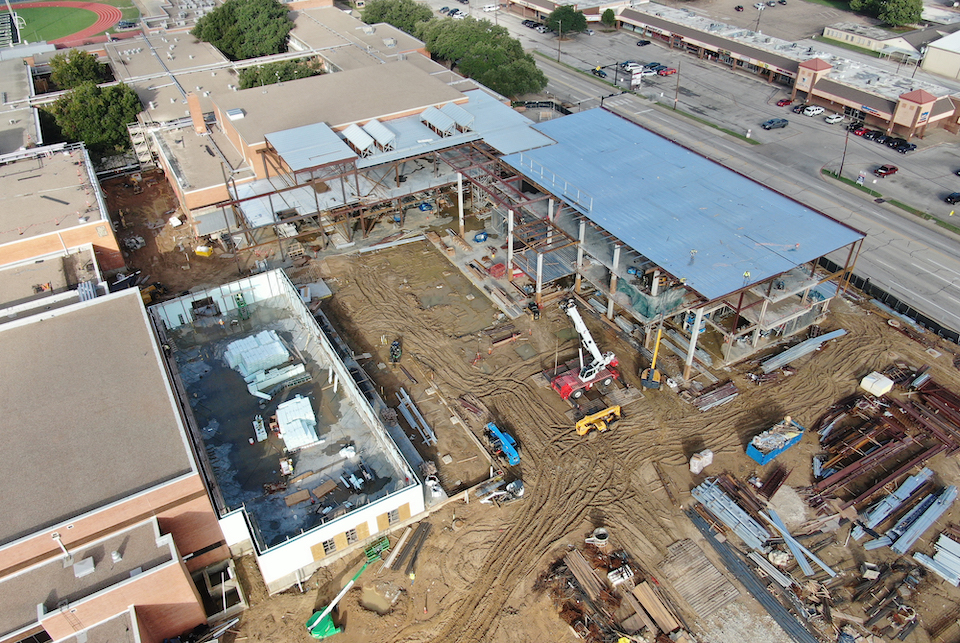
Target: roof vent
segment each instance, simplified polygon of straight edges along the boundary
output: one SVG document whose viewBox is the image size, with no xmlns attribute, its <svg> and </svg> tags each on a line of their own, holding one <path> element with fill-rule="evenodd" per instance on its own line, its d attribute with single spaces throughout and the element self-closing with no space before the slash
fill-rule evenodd
<svg viewBox="0 0 960 643">
<path fill-rule="evenodd" d="M 228 118 L 232 121 L 241 119 L 245 117 L 245 111 L 241 108 L 233 108 L 226 111 Z"/>
<path fill-rule="evenodd" d="M 95 571 L 95 565 L 93 557 L 86 557 L 74 564 L 74 573 L 76 578 L 82 578 L 91 574 Z"/>
<path fill-rule="evenodd" d="M 372 35 L 376 32 L 376 28 L 374 26 L 370 25 L 364 25 L 362 28 L 364 34 L 368 35 Z"/>
<path fill-rule="evenodd" d="M 122 561 L 122 554 L 117 550 L 115 550 L 111 552 L 111 558 L 113 563 L 116 564 Z"/>
<path fill-rule="evenodd" d="M 396 47 L 398 41 L 394 38 L 386 38 L 382 40 L 384 41 L 383 42 L 386 47 L 391 48 Z"/>
</svg>

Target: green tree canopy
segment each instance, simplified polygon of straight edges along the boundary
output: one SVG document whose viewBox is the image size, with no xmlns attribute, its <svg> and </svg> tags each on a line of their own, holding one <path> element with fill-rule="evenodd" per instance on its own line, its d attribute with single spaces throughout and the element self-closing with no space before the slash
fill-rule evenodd
<svg viewBox="0 0 960 643">
<path fill-rule="evenodd" d="M 287 39 L 293 24 L 288 15 L 288 9 L 276 0 L 227 0 L 223 4 L 198 20 L 190 34 L 201 40 L 211 43 L 232 60 L 238 60 L 285 52 L 287 48 Z"/>
<path fill-rule="evenodd" d="M 506 96 L 512 97 L 525 93 L 534 93 L 546 87 L 547 80 L 530 55 L 524 52 L 519 41 L 511 37 L 505 27 L 497 26 L 486 20 L 479 21 L 469 18 L 462 20 L 434 20 L 421 24 L 416 35 L 421 38 L 432 55 L 455 64 L 461 73 Z"/>
<path fill-rule="evenodd" d="M 141 107 L 138 96 L 131 88 L 124 84 L 101 88 L 91 81 L 79 86 L 63 96 L 48 108 L 65 137 L 72 141 L 83 141 L 94 156 L 106 156 L 129 148 L 131 143 L 125 126 L 135 121 Z"/>
<path fill-rule="evenodd" d="M 923 7 L 922 0 L 885 0 L 877 15 L 877 17 L 888 25 L 897 26 L 915 24 L 920 22 Z"/>
<path fill-rule="evenodd" d="M 582 11 L 578 11 L 569 5 L 562 5 L 549 14 L 546 23 L 547 27 L 561 35 L 564 33 L 583 32 L 587 29 L 587 24 L 586 19 Z"/>
<path fill-rule="evenodd" d="M 66 53 L 62 52 L 55 55 L 50 61 L 51 75 L 51 81 L 61 89 L 71 89 L 87 82 L 99 83 L 106 79 L 106 66 L 100 63 L 96 55 L 77 49 L 72 49 Z"/>
<path fill-rule="evenodd" d="M 239 73 L 240 89 L 246 89 L 263 85 L 267 85 L 318 75 L 324 73 L 318 61 L 292 61 L 282 61 L 241 69 Z"/>
<path fill-rule="evenodd" d="M 433 20 L 433 12 L 429 6 L 417 3 L 413 0 L 373 0 L 365 5 L 362 14 L 362 18 L 365 23 L 369 24 L 385 22 L 411 34 L 415 33 L 419 23 Z"/>
<path fill-rule="evenodd" d="M 613 27 L 616 23 L 616 15 L 612 8 L 608 8 L 601 14 L 601 23 L 608 27 Z"/>
</svg>

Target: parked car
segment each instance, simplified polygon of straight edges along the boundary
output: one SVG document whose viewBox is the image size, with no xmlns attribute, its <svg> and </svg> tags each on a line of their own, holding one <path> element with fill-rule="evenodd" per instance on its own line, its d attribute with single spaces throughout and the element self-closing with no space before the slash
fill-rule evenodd
<svg viewBox="0 0 960 643">
<path fill-rule="evenodd" d="M 640 39 L 642 40 L 638 40 L 636 44 L 641 47 L 651 44 L 651 40 Z"/>
<path fill-rule="evenodd" d="M 788 120 L 781 118 L 772 118 L 762 123 L 761 126 L 763 129 L 768 130 L 784 128 L 788 125 Z"/>
<path fill-rule="evenodd" d="M 825 117 L 824 121 L 829 124 L 835 124 L 843 121 L 845 117 L 841 114 L 832 114 Z"/>
<path fill-rule="evenodd" d="M 783 5 L 787 5 L 787 0 L 778 0 L 778 4 Z"/>
<path fill-rule="evenodd" d="M 668 68 L 661 69 L 657 71 L 657 74 L 661 76 L 667 76 L 672 75 L 677 73 L 677 69 L 670 67 L 666 67 Z"/>
<path fill-rule="evenodd" d="M 960 192 L 955 192 L 950 194 L 944 199 L 947 203 L 951 204 L 955 204 L 960 202 Z"/>
<path fill-rule="evenodd" d="M 787 106 L 791 104 L 792 104 L 793 100 L 789 98 L 783 98 L 779 100 L 778 100 L 776 104 L 779 107 Z"/>
<path fill-rule="evenodd" d="M 650 76 L 657 75 L 657 71 L 656 73 L 653 69 L 643 69 L 640 73 L 641 77 L 646 77 Z"/>
<path fill-rule="evenodd" d="M 619 63 L 619 67 L 622 69 L 627 69 L 633 67 L 642 68 L 642 66 L 639 62 L 631 60 L 627 60 Z"/>
<path fill-rule="evenodd" d="M 899 167 L 892 165 L 884 164 L 874 170 L 874 175 L 883 178 L 894 174 L 898 172 Z"/>
<path fill-rule="evenodd" d="M 594 74 L 594 75 L 600 78 L 605 78 L 607 77 L 607 73 L 603 69 L 597 68 L 595 68 L 590 71 Z"/>
<path fill-rule="evenodd" d="M 854 119 L 847 127 L 848 130 L 852 131 L 856 129 L 864 127 L 863 126 L 863 121 L 855 120 Z"/>
<path fill-rule="evenodd" d="M 753 7 L 759 10 L 763 10 L 765 8 L 765 4 L 762 2 L 758 2 L 753 5 Z"/>
<path fill-rule="evenodd" d="M 905 139 L 897 137 L 892 137 L 885 143 L 888 148 L 895 149 L 899 147 L 908 143 Z"/>
<path fill-rule="evenodd" d="M 857 136 L 863 137 L 869 130 L 868 130 L 862 126 L 859 126 L 851 130 L 851 133 Z"/>
<path fill-rule="evenodd" d="M 913 151 L 917 149 L 917 145 L 912 143 L 908 142 L 895 148 L 896 151 L 902 154 L 906 154 Z"/>
<path fill-rule="evenodd" d="M 443 14 L 447 14 L 450 10 L 450 8 L 445 6 L 439 9 L 439 13 Z"/>
<path fill-rule="evenodd" d="M 640 65 L 635 63 L 630 64 L 622 67 L 622 68 L 629 73 L 633 73 L 633 72 L 642 70 L 643 69 Z"/>
<path fill-rule="evenodd" d="M 528 19 L 524 20 L 523 20 L 521 24 L 526 27 L 531 28 L 537 27 L 538 23 L 532 20 Z"/>
<path fill-rule="evenodd" d="M 876 143 L 884 145 L 892 138 L 887 135 L 881 133 L 881 134 L 873 139 Z"/>
<path fill-rule="evenodd" d="M 776 0 L 768 0 L 767 2 L 767 6 L 771 7 L 775 7 L 777 3 Z"/>
<path fill-rule="evenodd" d="M 594 30 L 592 29 L 586 29 L 584 32 L 586 35 L 591 36 L 595 34 Z"/>
<path fill-rule="evenodd" d="M 803 103 L 801 103 L 792 108 L 793 113 L 797 113 L 798 114 L 802 113 L 805 108 L 806 110 L 807 104 Z"/>
<path fill-rule="evenodd" d="M 739 5 L 735 6 L 735 11 L 739 12 L 743 12 L 744 11 L 744 7 L 742 5 Z"/>
<path fill-rule="evenodd" d="M 959 169 L 954 172 L 955 175 L 960 176 L 960 169 Z"/>
<path fill-rule="evenodd" d="M 877 136 L 881 136 L 882 132 L 875 130 L 868 130 L 862 135 L 865 140 L 874 140 Z"/>
<path fill-rule="evenodd" d="M 546 26 L 541 24 L 535 28 L 538 33 L 544 34 L 549 32 L 549 30 Z"/>
<path fill-rule="evenodd" d="M 807 106 L 803 111 L 803 115 L 810 117 L 816 116 L 821 114 L 825 111 L 823 107 L 815 105 Z"/>
<path fill-rule="evenodd" d="M 659 62 L 649 62 L 644 65 L 644 68 L 649 69 L 654 69 L 662 66 Z"/>
</svg>

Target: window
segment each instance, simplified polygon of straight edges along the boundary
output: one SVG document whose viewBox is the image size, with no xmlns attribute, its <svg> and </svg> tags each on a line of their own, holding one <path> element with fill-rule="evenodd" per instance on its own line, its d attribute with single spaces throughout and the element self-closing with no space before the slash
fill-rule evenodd
<svg viewBox="0 0 960 643">
<path fill-rule="evenodd" d="M 328 555 L 335 552 L 337 548 L 334 539 L 323 541 L 322 546 L 323 544 L 324 554 Z"/>
<path fill-rule="evenodd" d="M 387 513 L 388 521 L 388 525 L 392 525 L 400 521 L 399 509 L 395 509 Z"/>
<path fill-rule="evenodd" d="M 352 544 L 358 542 L 359 538 L 356 528 L 345 531 L 346 540 L 348 544 Z"/>
</svg>

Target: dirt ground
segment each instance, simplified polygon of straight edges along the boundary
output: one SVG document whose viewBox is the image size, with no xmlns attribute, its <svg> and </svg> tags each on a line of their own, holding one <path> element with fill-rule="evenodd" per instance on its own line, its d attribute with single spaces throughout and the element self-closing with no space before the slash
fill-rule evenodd
<svg viewBox="0 0 960 643">
<path fill-rule="evenodd" d="M 115 225 L 117 238 L 129 272 L 140 270 L 139 284 L 161 283 L 172 296 L 196 287 L 214 286 L 239 278 L 240 274 L 234 255 L 218 253 L 211 257 L 201 257 L 194 252 L 198 244 L 189 225 L 171 225 L 170 219 L 176 217 L 185 222 L 187 217 L 178 207 L 176 196 L 161 171 L 143 172 L 140 181 L 125 177 L 104 181 L 102 185 L 108 210 Z"/>
<path fill-rule="evenodd" d="M 716 458 L 704 475 L 727 471 L 741 479 L 761 469 L 743 453 L 749 438 L 788 415 L 809 428 L 833 403 L 855 392 L 860 376 L 898 361 L 914 365 L 930 364 L 933 378 L 951 390 L 960 391 L 960 375 L 952 364 L 957 346 L 942 345 L 927 333 L 921 343 L 890 327 L 885 317 L 865 303 L 834 301 L 825 331 L 844 327 L 849 334 L 795 363 L 797 374 L 759 387 L 743 376 L 756 362 L 715 373 L 738 384 L 740 395 L 730 403 L 701 414 L 666 387 L 624 407 L 624 419 L 598 437 L 577 437 L 558 397 L 530 379 L 555 359 L 575 356 L 576 342 L 557 338 L 570 322 L 555 305 L 547 308 L 542 319 L 513 321 L 536 354 L 525 360 L 510 346 L 477 357 L 475 329 L 494 322 L 494 308 L 487 319 L 461 304 L 422 306 L 450 264 L 423 241 L 396 249 L 326 260 L 336 292 L 329 306 L 358 348 L 387 360 L 382 335 L 403 336 L 405 365 L 433 374 L 431 382 L 448 401 L 468 392 L 476 395 L 519 440 L 522 460 L 517 472 L 527 485 L 524 499 L 502 507 L 455 501 L 426 519 L 433 523 L 413 581 L 397 571 L 378 572 L 378 563 L 368 570 L 340 605 L 344 643 L 378 641 L 547 641 L 576 640 L 546 593 L 533 589 L 544 569 L 598 526 L 608 528 L 613 545 L 625 548 L 644 574 L 655 573 L 668 545 L 682 538 L 693 538 L 711 558 L 713 553 L 664 491 L 653 464 L 658 463 L 684 506 L 690 501 L 689 490 L 704 479 L 686 468 L 690 454 L 709 447 Z M 303 624 L 315 609 L 322 608 L 361 565 L 362 553 L 321 570 L 304 585 L 268 599 L 251 558 L 242 559 L 241 569 L 252 606 L 225 641 L 310 641 Z M 716 643 L 760 643 L 787 639 L 753 600 L 743 598 L 701 623 L 689 609 L 683 615 L 701 640 Z M 779 505 L 794 521 L 815 515 L 790 493 L 811 483 L 811 457 L 819 450 L 814 434 L 776 460 L 792 470 Z M 935 578 L 926 579 L 915 602 L 925 628 L 938 629 L 956 612 L 958 592 Z M 627 384 L 639 387 L 637 354 L 592 314 L 584 315 L 600 347 L 620 354 Z M 853 570 L 859 563 L 843 545 L 843 529 L 819 555 L 840 569 Z M 363 607 L 363 595 L 372 589 L 400 591 L 398 600 L 384 615 Z M 940 457 L 931 463 L 943 484 L 956 484 L 960 476 L 955 460 Z M 395 387 L 401 375 L 368 369 L 384 386 Z M 939 530 L 931 529 L 916 547 L 928 551 Z M 907 641 L 931 640 L 921 626 Z M 960 515 L 956 507 L 939 523 L 940 527 Z M 926 344 L 937 346 L 942 354 L 934 357 Z"/>
</svg>

